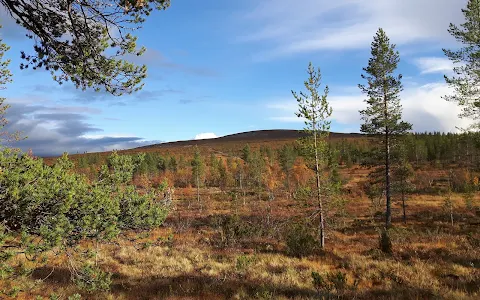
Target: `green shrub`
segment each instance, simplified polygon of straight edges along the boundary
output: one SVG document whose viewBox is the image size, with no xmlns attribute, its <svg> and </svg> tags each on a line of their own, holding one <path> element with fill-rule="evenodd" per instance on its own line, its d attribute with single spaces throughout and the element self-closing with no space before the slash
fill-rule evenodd
<svg viewBox="0 0 480 300">
<path fill-rule="evenodd" d="M 241 255 L 237 257 L 236 264 L 236 270 L 242 272 L 246 270 L 255 260 L 255 256 Z"/>
<path fill-rule="evenodd" d="M 286 232 L 284 236 L 288 254 L 292 256 L 298 257 L 302 257 L 307 256 L 313 254 L 317 247 L 317 242 L 311 228 L 310 224 L 302 223 L 294 223 L 289 225 Z"/>
<path fill-rule="evenodd" d="M 90 183 L 84 175 L 73 172 L 73 164 L 65 154 L 51 166 L 45 165 L 42 160 L 9 148 L 0 149 L 0 245 L 9 243 L 9 247 L 0 247 L 0 277 L 10 277 L 14 275 L 10 270 L 9 260 L 13 255 L 7 250 L 13 246 L 22 250 L 30 259 L 39 257 L 43 253 L 55 247 L 66 253 L 83 239 L 89 239 L 99 242 L 115 238 L 122 229 L 149 229 L 161 225 L 168 213 L 168 207 L 155 200 L 157 196 L 154 190 L 141 195 L 134 188 L 131 181 L 135 169 L 142 157 L 121 156 L 114 152 L 109 158 L 108 165 L 102 166 L 98 179 Z M 88 268 L 73 274 L 75 281 L 88 290 L 99 288 L 105 290 L 108 276 Z M 87 274 L 105 282 L 87 280 Z M 68 254 L 69 260 L 75 259 Z"/>
<path fill-rule="evenodd" d="M 327 282 L 322 275 L 317 272 L 313 271 L 311 274 L 312 280 L 313 285 L 315 289 L 316 289 L 318 293 L 325 291 L 329 292 L 330 291 L 330 287 Z"/>
<path fill-rule="evenodd" d="M 226 215 L 224 216 L 220 216 L 215 218 L 214 222 L 219 229 L 220 229 L 221 241 L 222 246 L 232 246 L 236 244 L 242 238 L 249 235 L 251 232 L 252 228 L 237 215 Z"/>
<path fill-rule="evenodd" d="M 298 187 L 297 187 L 293 194 L 293 197 L 295 200 L 306 201 L 306 200 L 311 198 L 313 194 L 312 190 L 310 186 L 300 186 Z"/>
<path fill-rule="evenodd" d="M 380 234 L 379 243 L 379 247 L 381 251 L 387 254 L 391 254 L 393 250 L 392 249 L 392 244 L 388 231 L 385 229 L 383 229 Z"/>
<path fill-rule="evenodd" d="M 103 271 L 99 268 L 90 264 L 85 264 L 81 269 L 76 271 L 77 273 L 74 279 L 75 283 L 82 289 L 91 292 L 99 290 L 102 291 L 107 291 L 110 289 L 111 279 L 111 274 Z"/>
<path fill-rule="evenodd" d="M 312 282 L 314 287 L 318 293 L 325 293 L 329 294 L 335 290 L 337 294 L 341 294 L 348 289 L 352 290 L 356 288 L 358 283 L 357 281 L 352 285 L 348 285 L 346 273 L 339 271 L 334 272 L 328 272 L 322 275 L 317 272 L 311 272 Z"/>
<path fill-rule="evenodd" d="M 331 272 L 327 273 L 327 279 L 332 286 L 334 287 L 337 292 L 342 292 L 346 289 L 347 285 L 347 279 L 346 274 L 341 272 L 342 271 L 339 271 L 335 272 Z"/>
</svg>

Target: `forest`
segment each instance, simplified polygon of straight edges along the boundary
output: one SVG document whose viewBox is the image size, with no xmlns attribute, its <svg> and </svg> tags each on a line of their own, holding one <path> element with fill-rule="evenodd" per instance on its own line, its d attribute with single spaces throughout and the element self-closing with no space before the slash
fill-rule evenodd
<svg viewBox="0 0 480 300">
<path fill-rule="evenodd" d="M 0 200 L 0 299 L 389 299 L 478 299 L 480 295 L 480 136 L 478 130 L 478 63 L 480 40 L 480 1 L 470 0 L 463 11 L 466 24 L 450 26 L 449 33 L 465 47 L 458 50 L 443 50 L 449 59 L 462 65 L 454 69 L 456 76 L 444 78 L 456 93 L 438 101 L 453 101 L 464 109 L 461 117 L 471 119 L 473 125 L 456 133 L 415 131 L 415 125 L 403 120 L 401 100 L 402 76 L 397 69 L 401 55 L 382 28 L 375 33 L 371 46 L 371 56 L 359 77 L 359 87 L 365 98 L 358 135 L 331 133 L 331 120 L 335 113 L 328 100 L 329 88 L 323 84 L 321 70 L 309 63 L 303 91 L 291 91 L 292 101 L 298 105 L 297 117 L 305 120 L 305 128 L 293 135 L 234 140 L 188 141 L 182 144 L 158 145 L 116 151 L 76 154 L 42 158 L 16 148 L 14 142 L 23 138 L 19 132 L 8 133 L 8 100 L 1 97 Z M 128 35 L 112 36 L 101 24 L 109 23 L 123 33 L 124 25 L 142 23 L 153 9 L 167 9 L 171 2 L 165 0 L 141 1 L 131 0 L 109 5 L 102 1 L 40 5 L 42 1 L 0 1 L 2 5 L 39 41 L 32 57 L 22 53 L 22 68 L 50 69 L 55 81 L 70 81 L 80 89 L 95 88 L 120 96 L 140 89 L 147 70 L 122 59 L 125 54 L 143 54 L 135 46 L 135 37 Z M 8 61 L 2 57 L 10 48 L 0 40 L 0 88 L 6 88 L 11 80 Z M 72 42 L 60 38 L 65 32 L 75 32 Z M 106 56 L 105 50 L 117 49 L 117 56 Z"/>
</svg>

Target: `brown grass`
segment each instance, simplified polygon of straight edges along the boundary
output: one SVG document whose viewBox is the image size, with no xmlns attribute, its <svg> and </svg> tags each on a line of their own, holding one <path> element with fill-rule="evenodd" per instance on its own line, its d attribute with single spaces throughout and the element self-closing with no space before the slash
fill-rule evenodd
<svg viewBox="0 0 480 300">
<path fill-rule="evenodd" d="M 282 232 L 287 220 L 295 216 L 306 216 L 308 210 L 303 203 L 279 195 L 271 204 L 272 213 L 268 223 L 266 218 L 268 201 L 260 200 L 255 196 L 248 196 L 245 207 L 240 196 L 236 207 L 225 192 L 213 190 L 202 190 L 202 203 L 182 197 L 175 200 L 175 208 L 168 217 L 164 226 L 133 242 L 123 238 L 118 239 L 118 245 L 108 244 L 101 245 L 99 262 L 103 269 L 113 273 L 113 284 L 110 292 L 88 294 L 78 290 L 70 281 L 64 258 L 52 256 L 46 265 L 36 267 L 32 277 L 10 282 L 0 282 L 0 289 L 7 289 L 15 285 L 23 288 L 17 299 L 35 299 L 36 295 L 48 297 L 53 291 L 64 298 L 78 292 L 86 299 L 318 299 L 311 277 L 313 271 L 323 274 L 334 271 L 341 271 L 347 275 L 347 283 L 351 288 L 341 291 L 331 290 L 335 298 L 348 299 L 480 299 L 480 215 L 466 209 L 460 195 L 455 195 L 455 223 L 452 227 L 446 214 L 442 209 L 443 197 L 431 195 L 412 195 L 408 201 L 408 224 L 401 222 L 401 207 L 395 203 L 393 208 L 394 226 L 392 233 L 394 254 L 388 257 L 377 250 L 378 238 L 377 230 L 382 223 L 382 218 L 372 219 L 369 212 L 369 200 L 364 197 L 352 196 L 348 210 L 350 216 L 346 220 L 346 226 L 328 234 L 326 250 L 304 258 L 288 257 L 282 237 Z M 237 243 L 225 248 L 219 244 L 219 228 L 215 226 L 215 217 L 232 213 L 235 207 L 243 221 L 262 230 L 239 239 Z M 171 233 L 175 236 L 172 244 L 161 244 L 148 247 L 138 246 L 147 241 L 155 242 Z M 353 169 L 350 185 L 354 186 L 365 173 L 363 169 Z M 128 233 L 131 238 L 139 235 L 135 233 Z M 480 206 L 478 196 L 474 205 Z M 183 192 L 177 189 L 177 195 Z"/>
</svg>

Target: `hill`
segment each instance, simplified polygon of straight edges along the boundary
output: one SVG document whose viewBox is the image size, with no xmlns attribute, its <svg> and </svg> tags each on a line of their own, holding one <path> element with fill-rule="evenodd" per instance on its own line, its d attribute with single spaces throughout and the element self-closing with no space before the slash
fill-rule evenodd
<svg viewBox="0 0 480 300">
<path fill-rule="evenodd" d="M 211 139 L 178 141 L 156 144 L 134 148 L 135 149 L 164 148 L 171 148 L 197 145 L 202 146 L 216 145 L 226 143 L 237 142 L 241 142 L 244 144 L 254 142 L 258 143 L 259 142 L 292 141 L 307 135 L 304 132 L 299 130 L 276 129 L 274 130 L 263 130 L 251 131 L 233 134 Z M 333 132 L 329 134 L 331 139 L 354 138 L 362 137 L 364 135 L 357 133 L 335 133 Z"/>
<path fill-rule="evenodd" d="M 120 154 L 151 153 L 157 153 L 163 155 L 185 155 L 189 156 L 193 153 L 191 148 L 197 145 L 203 155 L 214 152 L 218 155 L 232 154 L 240 151 L 248 143 L 253 151 L 263 146 L 267 146 L 273 149 L 277 149 L 286 144 L 295 142 L 299 138 L 306 136 L 305 132 L 300 130 L 278 129 L 273 130 L 262 130 L 243 132 L 210 139 L 194 140 L 187 140 L 161 143 L 138 147 L 130 149 L 120 150 L 117 149 Z M 329 138 L 332 140 L 349 139 L 357 139 L 366 137 L 359 133 L 339 133 L 331 132 Z M 105 157 L 109 155 L 112 151 L 92 153 L 92 152 L 81 154 L 73 154 L 69 155 L 73 160 L 78 159 L 83 156 L 89 156 L 93 154 Z M 57 157 L 44 157 L 45 162 L 49 164 L 53 163 Z"/>
</svg>

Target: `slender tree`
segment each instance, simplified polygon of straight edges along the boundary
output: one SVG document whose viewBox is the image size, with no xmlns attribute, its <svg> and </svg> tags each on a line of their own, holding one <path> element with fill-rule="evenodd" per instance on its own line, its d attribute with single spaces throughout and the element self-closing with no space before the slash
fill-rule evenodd
<svg viewBox="0 0 480 300">
<path fill-rule="evenodd" d="M 327 100 L 328 90 L 328 86 L 325 87 L 323 96 L 319 94 L 319 89 L 321 85 L 321 76 L 320 69 L 315 70 L 311 62 L 307 71 L 309 77 L 304 83 L 307 92 L 302 91 L 298 94 L 292 90 L 292 93 L 298 104 L 298 108 L 297 117 L 305 119 L 305 130 L 312 138 L 307 140 L 306 146 L 308 151 L 314 157 L 314 168 L 316 179 L 316 196 L 318 203 L 318 212 L 320 220 L 319 225 L 319 231 L 320 247 L 323 249 L 325 245 L 325 225 L 324 202 L 326 197 L 323 197 L 326 191 L 322 191 L 321 180 L 323 169 L 328 165 L 328 158 L 325 154 L 327 149 L 327 144 L 326 139 L 329 135 L 330 125 L 331 122 L 327 119 L 332 115 L 332 109 Z"/>
<path fill-rule="evenodd" d="M 463 109 L 459 116 L 462 118 L 469 118 L 476 121 L 472 126 L 478 129 L 480 125 L 480 62 L 480 0 L 468 0 L 467 7 L 461 10 L 465 18 L 465 22 L 459 26 L 451 23 L 449 27 L 448 32 L 459 42 L 465 46 L 457 50 L 453 50 L 443 49 L 446 56 L 456 65 L 453 69 L 455 75 L 451 77 L 444 75 L 446 83 L 455 91 L 452 95 L 447 95 L 443 97 L 445 100 L 455 102 Z"/>
<path fill-rule="evenodd" d="M 9 123 L 5 116 L 6 112 L 11 105 L 5 104 L 5 98 L 0 96 L 0 145 L 6 142 L 16 141 L 20 139 L 20 132 L 10 133 L 4 127 Z M 4 43 L 2 38 L 0 36 L 0 91 L 6 89 L 6 85 L 12 81 L 12 75 L 8 67 L 11 61 L 3 58 L 6 51 L 8 51 L 10 47 Z"/>
<path fill-rule="evenodd" d="M 399 148 L 399 152 L 398 163 L 396 167 L 393 172 L 394 183 L 394 187 L 395 193 L 399 196 L 402 205 L 403 215 L 403 221 L 406 225 L 407 221 L 406 208 L 406 203 L 407 195 L 413 192 L 415 188 L 412 182 L 414 175 L 414 171 L 411 165 L 408 160 L 407 151 L 405 145 L 401 144 Z"/>
<path fill-rule="evenodd" d="M 205 169 L 204 163 L 201 157 L 198 147 L 195 147 L 194 157 L 193 158 L 191 162 L 193 179 L 195 180 L 195 184 L 197 189 L 197 200 L 199 203 L 200 199 L 200 192 L 199 192 L 202 179 L 203 175 L 204 175 Z"/>
<path fill-rule="evenodd" d="M 371 45 L 371 57 L 366 68 L 363 68 L 364 73 L 360 76 L 367 81 L 367 85 L 359 84 L 360 90 L 368 97 L 365 101 L 368 107 L 360 112 L 364 122 L 361 126 L 361 132 L 371 135 L 378 139 L 376 145 L 379 145 L 376 154 L 383 159 L 385 196 L 386 200 L 385 229 L 382 234 L 382 240 L 386 242 L 384 245 L 390 245 L 390 241 L 387 230 L 391 225 L 391 154 L 393 149 L 398 142 L 398 138 L 404 135 L 412 128 L 411 124 L 401 120 L 402 110 L 399 97 L 400 92 L 402 91 L 401 74 L 395 74 L 400 59 L 398 51 L 395 51 L 395 45 L 390 43 L 390 41 L 384 30 L 380 28 L 377 32 Z M 387 246 L 384 250 L 391 251 L 391 247 Z"/>
<path fill-rule="evenodd" d="M 285 174 L 286 180 L 286 185 L 289 195 L 291 195 L 291 189 L 290 178 L 292 169 L 297 155 L 294 148 L 290 145 L 284 145 L 279 151 L 279 160 L 282 170 Z"/>
</svg>

